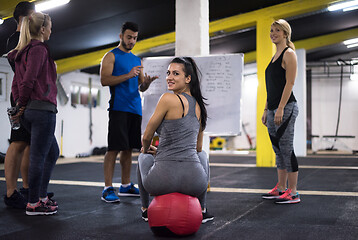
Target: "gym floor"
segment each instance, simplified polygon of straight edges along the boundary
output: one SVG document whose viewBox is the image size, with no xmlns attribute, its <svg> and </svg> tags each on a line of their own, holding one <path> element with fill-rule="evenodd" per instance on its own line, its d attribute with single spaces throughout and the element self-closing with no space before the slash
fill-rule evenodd
<svg viewBox="0 0 358 240">
<path fill-rule="evenodd" d="M 301 196 L 301 204 L 281 205 L 275 204 L 271 201 L 261 199 L 261 194 L 270 190 L 276 183 L 276 168 L 256 168 L 255 163 L 255 157 L 246 155 L 223 155 L 211 154 L 210 158 L 211 168 L 211 187 L 207 199 L 208 211 L 215 216 L 215 220 L 202 225 L 197 233 L 182 239 L 248 239 L 252 240 L 261 239 L 333 239 L 356 240 L 358 235 L 358 155 L 312 155 L 299 159 L 300 168 L 299 179 L 299 192 Z M 140 199 L 133 197 L 121 197 L 121 204 L 111 204 L 103 202 L 100 198 L 103 187 L 103 156 L 74 159 L 59 159 L 53 173 L 49 191 L 55 192 L 55 199 L 59 204 L 59 212 L 52 216 L 26 216 L 25 211 L 7 208 L 1 198 L 0 205 L 0 239 L 4 240 L 27 239 L 63 239 L 67 240 L 92 239 L 166 239 L 153 235 L 148 224 L 141 219 L 140 205 Z M 3 165 L 0 165 L 0 195 L 4 195 L 6 190 Z M 137 156 L 133 156 L 132 178 L 133 182 L 137 183 L 135 172 Z M 114 182 L 119 183 L 121 178 L 119 164 L 116 165 Z"/>
</svg>

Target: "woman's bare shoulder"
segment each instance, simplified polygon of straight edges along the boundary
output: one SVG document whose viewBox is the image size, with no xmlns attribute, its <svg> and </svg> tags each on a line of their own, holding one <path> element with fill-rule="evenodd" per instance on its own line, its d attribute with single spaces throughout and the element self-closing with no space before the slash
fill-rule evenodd
<svg viewBox="0 0 358 240">
<path fill-rule="evenodd" d="M 295 58 L 296 56 L 296 54 L 294 50 L 290 48 L 288 48 L 285 52 L 283 57 L 286 58 Z"/>
<path fill-rule="evenodd" d="M 162 102 L 170 102 L 174 101 L 175 97 L 176 98 L 178 97 L 173 93 L 168 92 L 163 94 L 161 95 L 163 96 L 161 96 L 159 101 Z"/>
<path fill-rule="evenodd" d="M 288 64 L 297 62 L 297 58 L 296 54 L 294 50 L 290 48 L 289 47 L 285 53 L 284 52 L 283 59 L 283 64 Z"/>
</svg>

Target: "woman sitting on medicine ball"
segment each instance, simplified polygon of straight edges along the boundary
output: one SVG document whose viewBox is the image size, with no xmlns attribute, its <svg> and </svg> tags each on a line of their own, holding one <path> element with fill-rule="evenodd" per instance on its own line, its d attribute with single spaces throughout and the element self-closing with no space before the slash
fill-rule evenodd
<svg viewBox="0 0 358 240">
<path fill-rule="evenodd" d="M 138 160 L 138 182 L 142 204 L 142 218 L 147 222 L 147 209 L 149 205 L 149 194 L 155 196 L 167 194 L 176 192 L 197 197 L 199 199 L 203 214 L 203 223 L 214 219 L 206 210 L 206 197 L 209 178 L 209 165 L 206 153 L 202 151 L 203 137 L 203 130 L 205 129 L 207 118 L 207 112 L 205 106 L 204 99 L 201 92 L 197 66 L 193 59 L 188 57 L 177 57 L 172 60 L 169 65 L 166 78 L 168 89 L 174 93 L 164 93 L 159 100 L 155 110 L 148 123 L 143 136 L 142 147 Z M 159 136 L 159 142 L 158 149 L 151 145 L 155 130 Z"/>
</svg>

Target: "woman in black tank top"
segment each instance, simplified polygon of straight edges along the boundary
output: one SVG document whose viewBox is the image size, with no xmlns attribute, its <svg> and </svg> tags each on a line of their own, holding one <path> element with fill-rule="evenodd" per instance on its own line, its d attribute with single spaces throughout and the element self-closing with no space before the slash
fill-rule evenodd
<svg viewBox="0 0 358 240">
<path fill-rule="evenodd" d="M 270 38 L 276 46 L 276 52 L 274 56 L 265 71 L 267 99 L 262 119 L 263 124 L 267 126 L 272 145 L 276 155 L 276 159 L 278 179 L 277 185 L 268 193 L 263 195 L 262 198 L 267 199 L 275 199 L 275 203 L 296 203 L 300 202 L 300 198 L 297 192 L 298 166 L 296 157 L 293 148 L 294 126 L 295 120 L 298 114 L 298 110 L 295 97 L 292 91 L 296 76 L 297 68 L 297 59 L 294 46 L 290 40 L 291 34 L 291 29 L 289 24 L 285 20 L 281 19 L 274 22 L 271 26 Z"/>
</svg>

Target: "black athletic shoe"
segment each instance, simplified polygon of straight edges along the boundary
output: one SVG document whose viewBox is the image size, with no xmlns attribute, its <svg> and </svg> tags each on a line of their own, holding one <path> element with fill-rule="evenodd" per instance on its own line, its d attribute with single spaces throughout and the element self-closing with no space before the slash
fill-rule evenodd
<svg viewBox="0 0 358 240">
<path fill-rule="evenodd" d="M 141 210 L 142 212 L 142 219 L 147 222 L 148 220 L 148 218 L 147 209 L 145 210 Z"/>
<path fill-rule="evenodd" d="M 4 196 L 4 201 L 7 206 L 12 207 L 18 209 L 25 209 L 27 204 L 27 200 L 25 200 L 25 199 L 19 192 L 15 190 L 13 194 L 10 197 Z"/>
<path fill-rule="evenodd" d="M 19 190 L 22 196 L 28 201 L 28 199 L 29 189 L 27 188 L 22 188 L 24 187 L 20 188 L 20 190 Z"/>
<path fill-rule="evenodd" d="M 214 220 L 214 216 L 209 214 L 206 209 L 205 212 L 202 212 L 203 217 L 202 222 L 203 224 L 209 221 L 213 221 Z"/>
</svg>

